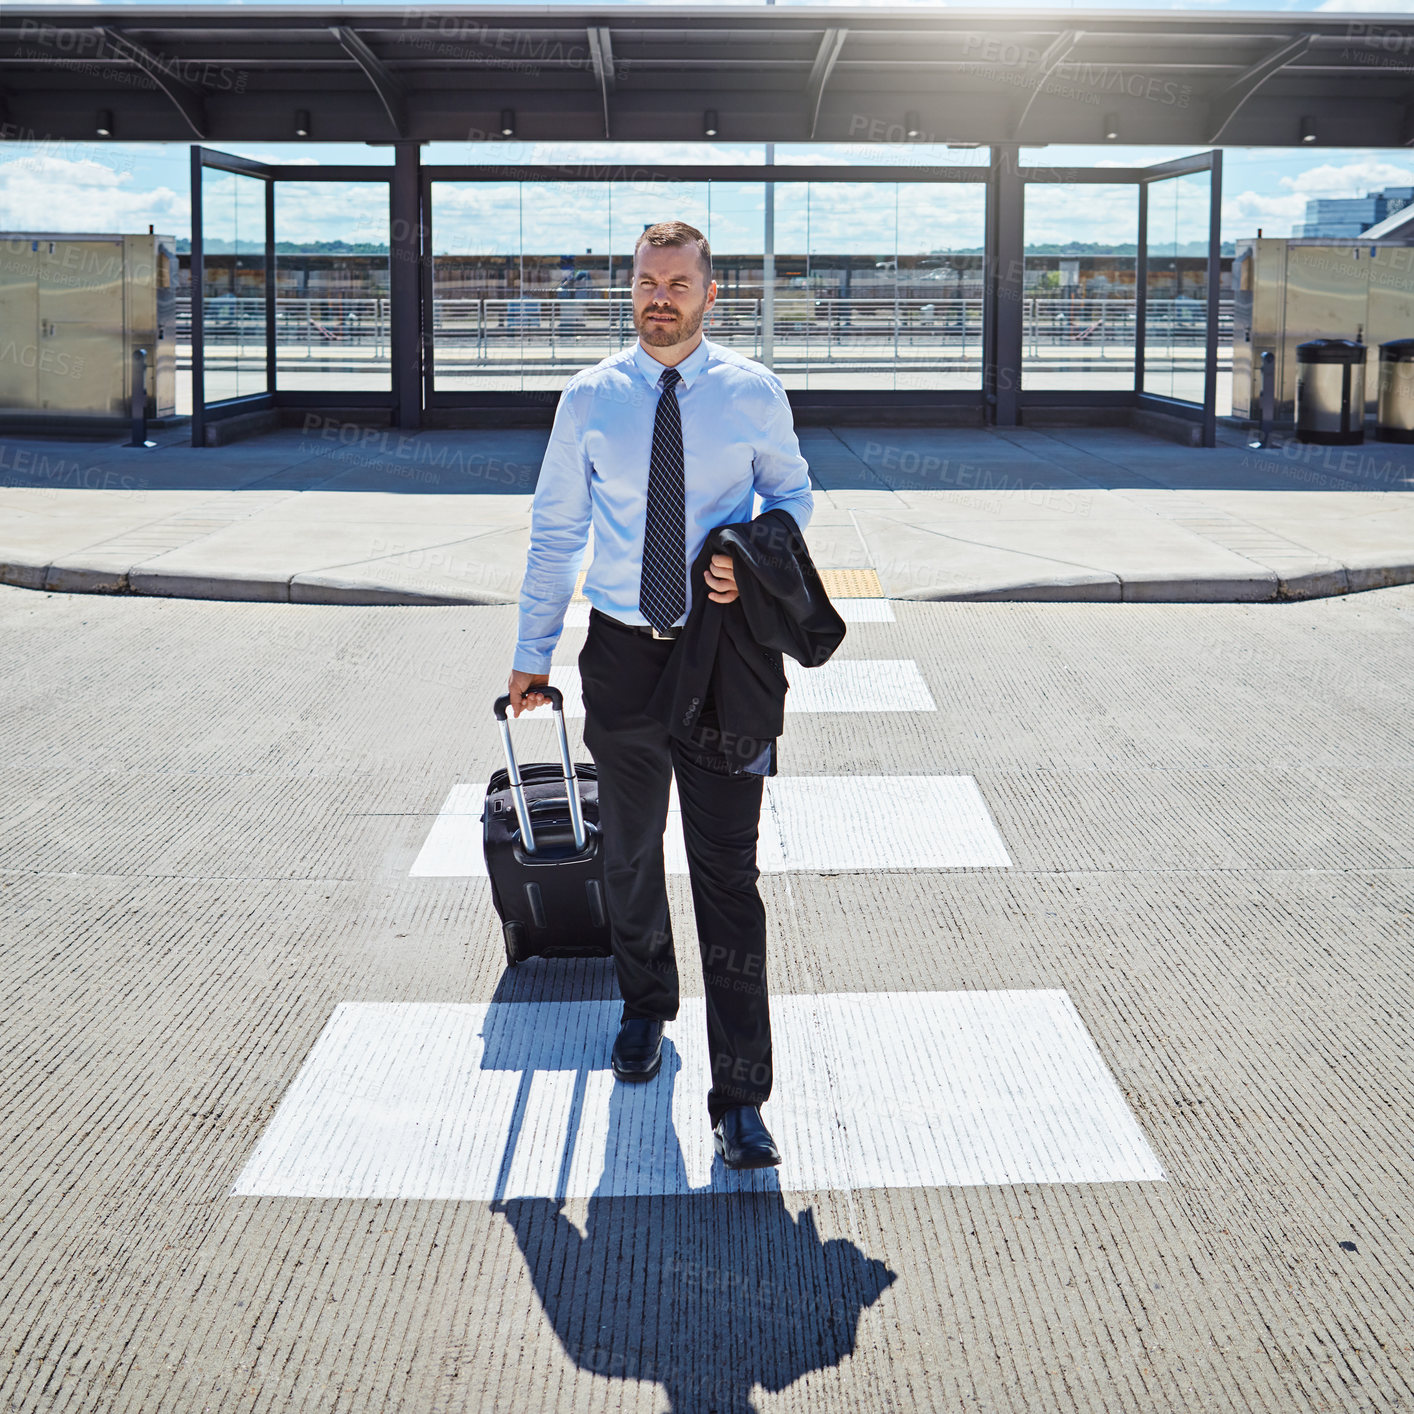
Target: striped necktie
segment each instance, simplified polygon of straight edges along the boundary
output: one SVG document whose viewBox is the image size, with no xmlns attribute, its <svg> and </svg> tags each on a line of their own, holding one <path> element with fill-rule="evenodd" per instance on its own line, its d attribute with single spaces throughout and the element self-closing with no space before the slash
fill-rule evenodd
<svg viewBox="0 0 1414 1414">
<path fill-rule="evenodd" d="M 659 379 L 663 389 L 656 408 L 649 471 L 639 607 L 651 624 L 660 631 L 667 629 L 683 614 L 686 606 L 686 585 L 684 455 L 681 422 L 675 387 L 682 377 L 675 368 L 666 368 Z"/>
</svg>

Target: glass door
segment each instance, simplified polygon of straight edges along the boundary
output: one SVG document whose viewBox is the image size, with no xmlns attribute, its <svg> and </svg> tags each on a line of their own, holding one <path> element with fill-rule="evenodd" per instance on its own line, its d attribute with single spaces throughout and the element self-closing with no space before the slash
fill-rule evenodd
<svg viewBox="0 0 1414 1414">
<path fill-rule="evenodd" d="M 1219 366 L 1231 370 L 1231 320 L 1220 307 L 1221 152 L 1216 150 L 1154 167 L 1141 182 L 1139 264 L 1141 347 L 1136 383 L 1139 395 L 1189 408 L 1203 420 L 1203 446 L 1216 444 L 1216 406 L 1230 406 L 1230 370 L 1219 377 Z"/>
<path fill-rule="evenodd" d="M 268 183 L 263 177 L 206 166 L 201 173 L 201 220 L 203 267 L 200 289 L 204 343 L 205 400 L 208 405 L 271 391 L 267 352 L 267 298 L 266 210 Z"/>
<path fill-rule="evenodd" d="M 1209 183 L 1207 173 L 1191 173 L 1158 180 L 1149 185 L 1144 375 L 1144 392 L 1200 405 L 1203 399 L 1208 270 Z"/>
<path fill-rule="evenodd" d="M 1129 393 L 1135 388 L 1136 277 L 1139 192 L 1134 182 L 1034 182 L 1027 185 L 1024 213 L 1022 316 L 1022 386 L 1026 389 L 1083 393 L 1095 390 Z M 1089 221 L 1083 251 L 1074 242 L 1075 212 L 1083 209 Z"/>
</svg>

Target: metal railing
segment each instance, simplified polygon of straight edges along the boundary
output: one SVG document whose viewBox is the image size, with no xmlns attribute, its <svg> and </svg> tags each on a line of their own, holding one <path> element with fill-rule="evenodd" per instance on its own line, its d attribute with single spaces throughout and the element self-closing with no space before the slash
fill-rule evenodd
<svg viewBox="0 0 1414 1414">
<path fill-rule="evenodd" d="M 279 297 L 276 302 L 276 342 L 283 356 L 293 356 L 302 347 L 306 357 L 343 346 L 364 349 L 364 357 L 382 358 L 389 354 L 390 299 L 386 296 L 360 297 Z M 264 338 L 265 306 L 264 298 L 223 295 L 206 299 L 203 310 L 206 346 L 245 345 Z M 177 298 L 177 340 L 190 342 L 190 296 Z"/>
<path fill-rule="evenodd" d="M 983 324 L 982 297 L 822 296 L 808 290 L 781 289 L 775 295 L 774 341 L 777 364 L 876 363 L 891 359 L 938 364 L 980 360 Z M 635 337 L 630 297 L 595 292 L 594 298 L 559 298 L 553 292 L 515 297 L 435 297 L 433 304 L 433 343 L 440 362 L 463 371 L 482 364 L 505 370 L 519 360 L 537 367 L 582 364 L 629 345 Z M 1024 298 L 1023 327 L 1027 360 L 1082 364 L 1092 359 L 1132 360 L 1136 335 L 1136 306 L 1133 298 L 1032 294 Z M 280 297 L 276 303 L 276 342 L 281 360 L 329 361 L 345 352 L 363 366 L 389 356 L 389 299 L 378 297 Z M 1206 310 L 1201 300 L 1152 298 L 1147 302 L 1146 347 L 1188 357 L 1204 348 Z M 205 342 L 215 355 L 225 346 L 251 348 L 264 342 L 264 304 L 262 298 L 220 296 L 205 301 Z M 762 348 L 762 301 L 758 298 L 718 298 L 707 326 L 710 337 L 754 357 Z M 176 339 L 190 343 L 190 298 L 178 298 Z M 1231 345 L 1231 300 L 1219 306 L 1219 344 Z"/>
</svg>

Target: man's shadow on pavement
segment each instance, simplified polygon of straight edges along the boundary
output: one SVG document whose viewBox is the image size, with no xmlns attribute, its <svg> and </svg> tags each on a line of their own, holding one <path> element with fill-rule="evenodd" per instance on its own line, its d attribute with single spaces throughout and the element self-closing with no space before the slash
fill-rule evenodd
<svg viewBox="0 0 1414 1414">
<path fill-rule="evenodd" d="M 615 1085 L 611 1093 L 604 1173 L 588 1202 L 584 1235 L 565 1214 L 565 1197 L 493 1200 L 515 1235 L 542 1306 L 566 1354 L 584 1371 L 662 1385 L 676 1414 L 749 1414 L 754 1386 L 778 1392 L 811 1371 L 833 1366 L 854 1350 L 859 1317 L 897 1277 L 883 1261 L 870 1258 L 847 1239 L 820 1240 L 811 1208 L 796 1218 L 786 1209 L 775 1171 L 749 1176 L 750 1190 L 730 1191 L 737 1180 L 715 1155 L 712 1187 L 692 1190 L 672 1116 L 673 1088 L 682 1063 L 670 1040 L 664 1039 L 662 1070 L 647 1086 Z M 564 1051 L 555 1038 L 538 1039 L 512 1002 L 488 1011 L 482 1066 L 519 1069 L 524 1078 L 510 1127 L 498 1192 L 503 1192 L 516 1142 L 526 1124 L 530 1077 L 550 1046 L 563 1069 Z M 565 1194 L 589 1070 L 607 1068 L 611 1034 L 588 1047 L 575 1086 L 556 1193 Z M 653 1173 L 654 1196 L 613 1196 L 635 1172 Z M 616 1003 L 603 1010 L 617 1020 Z"/>
</svg>

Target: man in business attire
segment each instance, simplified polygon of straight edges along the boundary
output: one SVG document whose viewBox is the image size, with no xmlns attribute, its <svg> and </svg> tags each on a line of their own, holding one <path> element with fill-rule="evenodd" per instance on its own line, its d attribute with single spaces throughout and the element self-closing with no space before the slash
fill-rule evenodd
<svg viewBox="0 0 1414 1414">
<path fill-rule="evenodd" d="M 765 774 L 775 773 L 775 740 L 748 760 L 728 750 L 710 700 L 691 745 L 644 712 L 697 592 L 723 604 L 738 598 L 731 555 L 713 554 L 702 586 L 692 584 L 687 570 L 716 526 L 753 519 L 753 492 L 762 497 L 762 511 L 783 507 L 804 530 L 814 505 L 783 385 L 768 368 L 702 337 L 702 321 L 717 296 L 708 241 L 692 226 L 673 221 L 648 227 L 634 252 L 633 309 L 638 343 L 573 376 L 561 394 L 533 502 L 531 541 L 520 600 L 519 635 L 508 685 L 512 714 L 548 701 L 534 689 L 544 684 L 592 522 L 596 549 L 583 588 L 592 610 L 579 664 L 586 715 L 584 739 L 596 762 L 612 947 L 624 1008 L 612 1059 L 619 1081 L 649 1081 L 659 1070 L 663 1024 L 678 1012 L 679 991 L 661 847 L 672 777 L 676 775 L 704 981 L 712 1085 L 707 1099 L 715 1146 L 730 1168 L 778 1165 L 781 1156 L 759 1113 L 772 1084 L 764 908 L 757 890 L 756 848 Z"/>
</svg>

